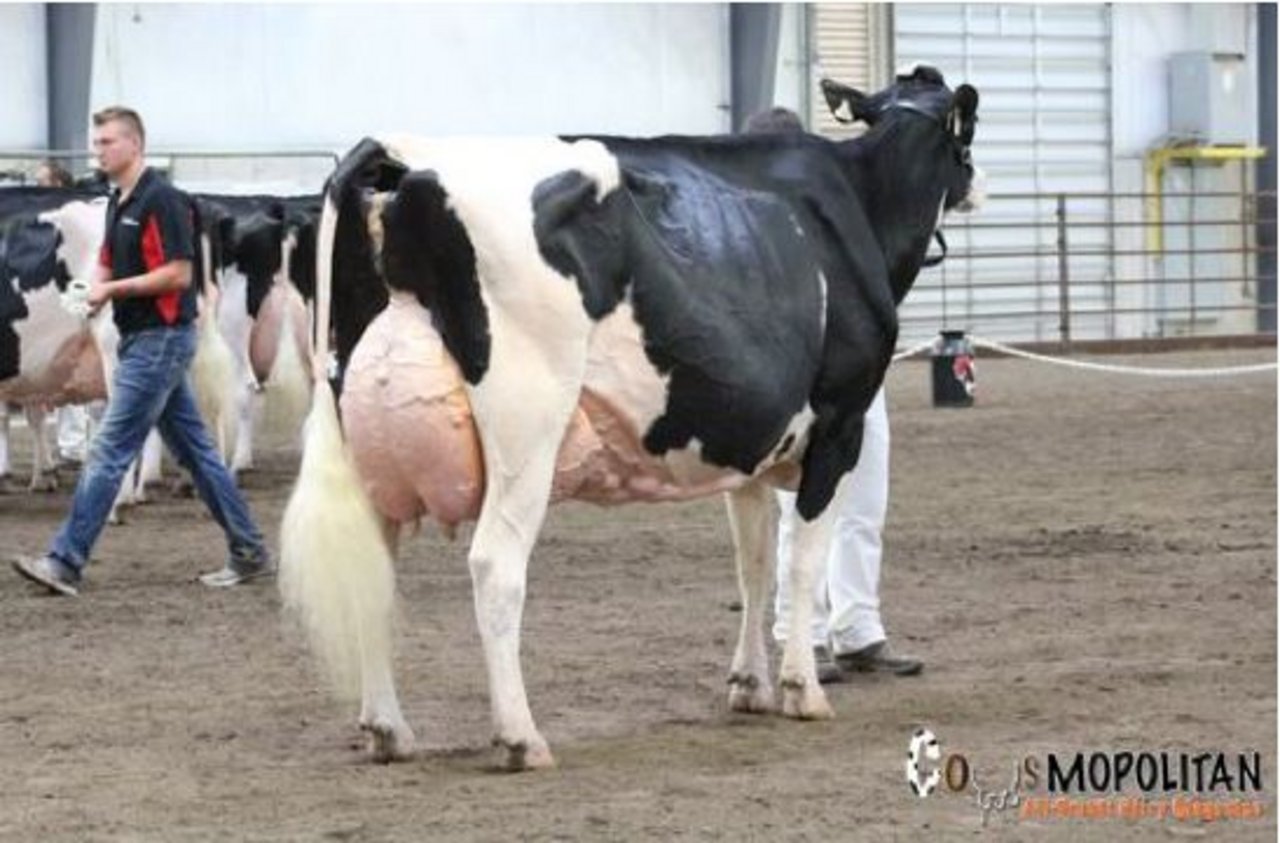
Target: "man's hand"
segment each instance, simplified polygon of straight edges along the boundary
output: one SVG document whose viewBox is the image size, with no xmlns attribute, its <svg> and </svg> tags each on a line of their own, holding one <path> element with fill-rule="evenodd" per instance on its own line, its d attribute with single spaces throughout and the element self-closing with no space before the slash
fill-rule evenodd
<svg viewBox="0 0 1280 843">
<path fill-rule="evenodd" d="M 90 281 L 87 302 L 90 314 L 94 316 L 111 297 L 111 293 L 110 284 L 94 279 Z"/>
<path fill-rule="evenodd" d="M 79 319 L 86 319 L 91 317 L 96 311 L 89 301 L 89 295 L 93 282 L 87 279 L 71 279 L 68 283 L 66 288 L 60 295 L 61 306 L 69 313 Z"/>
</svg>

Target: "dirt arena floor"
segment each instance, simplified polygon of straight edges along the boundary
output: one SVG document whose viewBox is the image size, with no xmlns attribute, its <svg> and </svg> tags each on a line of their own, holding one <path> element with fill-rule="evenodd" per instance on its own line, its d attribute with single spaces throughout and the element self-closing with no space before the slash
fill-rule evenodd
<svg viewBox="0 0 1280 843">
<path fill-rule="evenodd" d="M 196 574 L 222 563 L 221 534 L 193 501 L 164 497 L 105 534 L 79 600 L 51 598 L 0 569 L 0 840 L 42 840 L 889 840 L 901 838 L 1038 840 L 1207 838 L 1276 839 L 1276 378 L 1268 374 L 1190 382 L 1092 374 L 1018 361 L 982 359 L 979 406 L 964 410 L 931 408 L 925 364 L 899 364 L 888 381 L 894 444 L 882 611 L 895 645 L 928 661 L 919 678 L 858 677 L 829 691 L 838 719 L 814 724 L 729 713 L 725 677 L 738 622 L 730 542 L 721 501 L 605 510 L 575 505 L 555 509 L 532 562 L 523 659 L 532 708 L 561 765 L 551 773 L 511 775 L 494 772 L 485 678 L 472 613 L 464 546 L 427 535 L 411 541 L 399 569 L 403 611 L 397 668 L 402 700 L 423 749 L 412 762 L 386 767 L 365 763 L 354 711 L 331 701 L 300 638 L 283 618 L 273 584 L 213 593 L 192 582 Z M 1005 786 L 1018 759 L 1098 751 L 1262 753 L 1262 791 L 1211 796 L 1261 803 L 1261 819 L 1024 818 L 1017 808 L 983 817 L 972 798 L 943 792 L 917 800 L 903 777 L 909 737 L 921 725 L 937 733 L 947 754 L 963 754 L 988 790 Z M 64 493 L 0 498 L 0 544 L 5 555 L 40 550 L 68 506 Z M 252 505 L 274 540 L 298 455 L 279 437 L 246 483 Z M 1237 350 L 1104 359 L 1108 362 L 1204 367 L 1274 360 L 1274 352 Z"/>
</svg>

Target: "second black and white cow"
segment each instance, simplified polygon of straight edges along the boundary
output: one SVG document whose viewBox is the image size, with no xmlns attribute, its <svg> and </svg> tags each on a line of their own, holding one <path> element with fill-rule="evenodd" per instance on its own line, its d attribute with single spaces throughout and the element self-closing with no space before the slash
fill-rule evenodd
<svg viewBox="0 0 1280 843">
<path fill-rule="evenodd" d="M 310 360 L 308 301 L 314 288 L 315 229 L 320 209 L 319 196 L 278 197 L 199 194 L 195 199 L 201 211 L 202 233 L 209 245 L 211 270 L 218 287 L 217 317 L 219 330 L 232 352 L 231 399 L 234 415 L 234 441 L 229 454 L 229 466 L 237 473 L 253 467 L 253 442 L 264 391 L 268 381 L 279 387 L 281 403 L 305 406 L 310 391 L 305 372 Z"/>
<path fill-rule="evenodd" d="M 969 85 L 951 91 L 937 71 L 922 66 L 872 97 L 830 82 L 823 87 L 833 110 L 871 125 L 861 139 L 839 143 L 806 134 L 642 139 L 590 137 L 479 141 L 387 137 L 365 140 L 341 163 L 328 187 L 318 249 L 318 357 L 326 351 L 330 288 L 335 340 L 343 371 L 341 431 L 327 385 L 316 389 L 303 467 L 282 528 L 281 586 L 288 604 L 298 607 L 327 662 L 362 698 L 360 722 L 382 760 L 405 755 L 414 738 L 400 711 L 389 660 L 394 553 L 402 525 L 428 516 L 446 527 L 476 519 L 469 557 L 496 735 L 511 769 L 549 766 L 553 758 L 530 713 L 518 656 L 527 562 L 549 504 L 567 498 L 609 503 L 682 499 L 727 491 L 744 609 L 730 676 L 732 709 L 757 713 L 774 709 L 763 627 L 772 560 L 772 487 L 798 488 L 800 524 L 792 548 L 792 594 L 808 594 L 815 558 L 825 555 L 836 499 L 859 453 L 864 412 L 881 384 L 897 338 L 896 306 L 911 287 L 944 210 L 967 207 L 976 175 L 969 156 L 979 96 Z M 805 636 L 790 637 L 780 667 L 783 714 L 801 719 L 831 716 Z M 809 629 L 809 600 L 792 601 L 789 628 Z"/>
<path fill-rule="evenodd" d="M 109 372 L 104 369 L 118 339 L 108 310 L 90 323 L 74 317 L 59 302 L 71 277 L 85 277 L 96 262 L 101 243 L 106 199 L 101 193 L 60 188 L 0 188 L 0 481 L 9 474 L 9 403 L 24 408 L 35 445 L 31 489 L 48 488 L 57 476 L 46 472 L 53 465 L 43 425 L 47 408 L 104 399 Z"/>
</svg>

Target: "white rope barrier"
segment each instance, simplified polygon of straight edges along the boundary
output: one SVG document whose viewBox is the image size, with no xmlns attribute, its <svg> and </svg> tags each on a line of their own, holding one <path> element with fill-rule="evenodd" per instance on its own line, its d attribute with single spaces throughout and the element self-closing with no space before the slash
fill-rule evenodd
<svg viewBox="0 0 1280 843">
<path fill-rule="evenodd" d="M 891 361 L 894 362 L 914 356 L 924 351 L 932 350 L 936 344 L 936 340 L 929 340 L 898 353 L 894 354 Z"/>
<path fill-rule="evenodd" d="M 1143 367 L 1106 364 L 1047 356 L 1011 347 L 998 342 L 973 336 L 972 344 L 1020 358 L 1093 371 L 1154 377 L 1188 378 L 1203 377 L 1220 377 L 1277 371 L 1277 362 L 1227 367 L 1184 369 Z"/>
<path fill-rule="evenodd" d="M 1189 378 L 1234 376 L 1276 371 L 1279 365 L 1275 362 L 1228 367 L 1183 369 L 1128 366 L 1091 362 L 1050 356 L 1023 350 L 977 336 L 968 338 L 975 347 L 982 347 L 1011 356 L 1033 361 L 1092 371 L 1153 377 Z M 895 362 L 935 348 L 936 341 L 929 341 L 895 354 L 892 358 Z"/>
</svg>

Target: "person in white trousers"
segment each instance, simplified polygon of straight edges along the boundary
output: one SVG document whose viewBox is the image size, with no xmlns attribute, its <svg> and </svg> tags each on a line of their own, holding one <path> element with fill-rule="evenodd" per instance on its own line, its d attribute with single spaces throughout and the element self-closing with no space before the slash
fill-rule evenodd
<svg viewBox="0 0 1280 843">
<path fill-rule="evenodd" d="M 812 625 L 810 632 L 821 683 L 841 682 L 846 672 L 883 672 L 899 675 L 918 675 L 924 667 L 920 660 L 895 654 L 890 650 L 880 614 L 879 589 L 882 554 L 882 534 L 888 505 L 890 432 L 882 387 L 866 414 L 863 440 L 859 457 L 835 523 L 831 545 L 825 561 L 814 577 Z M 790 539 L 795 527 L 795 493 L 778 491 L 780 514 L 778 532 L 774 637 L 778 643 L 786 641 L 789 600 Z"/>
</svg>

